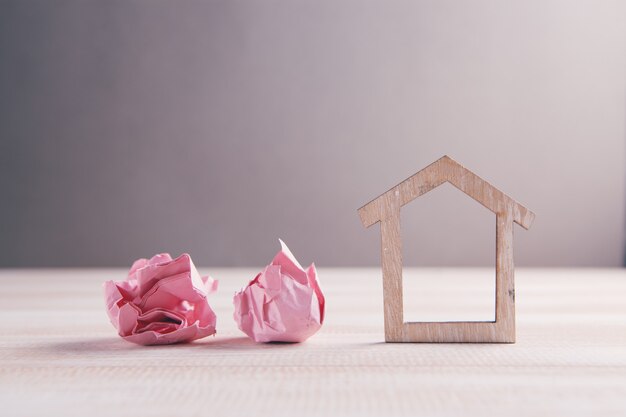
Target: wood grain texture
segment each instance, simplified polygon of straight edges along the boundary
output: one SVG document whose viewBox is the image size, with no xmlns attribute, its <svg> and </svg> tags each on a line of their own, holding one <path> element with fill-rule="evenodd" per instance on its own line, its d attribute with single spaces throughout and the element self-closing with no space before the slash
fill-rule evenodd
<svg viewBox="0 0 626 417">
<path fill-rule="evenodd" d="M 323 269 L 318 270 L 327 301 L 327 319 L 321 331 L 303 344 L 255 344 L 238 331 L 232 317 L 232 294 L 258 271 L 250 269 L 202 269 L 220 280 L 220 291 L 211 301 L 218 317 L 218 335 L 188 345 L 140 347 L 121 340 L 107 320 L 102 299 L 101 281 L 125 277 L 125 270 L 42 270 L 0 271 L 0 415 L 9 417 L 208 416 L 453 416 L 538 416 L 626 415 L 626 272 L 622 270 L 517 270 L 518 339 L 516 344 L 385 344 L 380 269 Z M 476 300 L 488 300 L 494 289 L 483 279 L 492 269 L 406 269 L 403 278 L 419 283 L 417 292 L 408 294 L 405 310 L 430 319 L 445 319 L 448 314 L 470 314 L 477 309 Z"/>
<path fill-rule="evenodd" d="M 454 342 L 477 343 L 515 343 L 515 303 L 513 241 L 513 222 L 517 223 L 526 229 L 531 227 L 535 214 L 448 156 L 444 156 L 360 208 L 358 212 L 364 227 L 381 222 L 381 243 L 382 275 L 384 291 L 385 333 L 387 342 L 420 342 L 435 343 Z M 496 217 L 496 302 L 495 321 L 425 322 L 404 322 L 403 315 L 402 248 L 400 214 L 401 207 L 446 182 L 450 183 L 494 213 Z"/>
<path fill-rule="evenodd" d="M 107 320 L 102 299 L 102 281 L 125 277 L 125 270 L 44 270 L 0 271 L 0 415 L 13 417 L 64 416 L 279 416 L 451 416 L 455 415 L 558 416 L 626 415 L 626 273 L 622 270 L 517 270 L 518 340 L 515 345 L 453 344 L 385 344 L 380 275 L 379 269 L 322 269 L 318 272 L 327 301 L 327 319 L 321 331 L 303 344 L 255 344 L 238 331 L 232 319 L 232 294 L 258 271 L 252 270 L 205 269 L 220 281 L 220 292 L 210 300 L 218 316 L 218 335 L 188 345 L 140 347 L 121 340 Z M 406 294 L 418 302 L 405 305 L 428 319 L 443 318 L 450 312 L 469 314 L 476 309 L 474 301 L 494 291 L 482 278 L 493 270 L 469 269 L 407 269 L 404 279 L 418 281 L 419 293 Z M 443 306 L 442 293 L 452 298 Z"/>
<path fill-rule="evenodd" d="M 386 206 L 389 197 L 394 196 L 398 197 L 400 207 L 405 205 L 442 184 L 448 182 L 493 212 L 496 213 L 512 212 L 514 221 L 526 229 L 530 228 L 534 220 L 535 214 L 489 183 L 472 172 L 450 157 L 446 155 L 431 164 L 366 204 L 358 210 L 363 226 L 368 227 L 382 220 L 387 216 L 394 215 L 393 211 L 389 211 Z"/>
</svg>

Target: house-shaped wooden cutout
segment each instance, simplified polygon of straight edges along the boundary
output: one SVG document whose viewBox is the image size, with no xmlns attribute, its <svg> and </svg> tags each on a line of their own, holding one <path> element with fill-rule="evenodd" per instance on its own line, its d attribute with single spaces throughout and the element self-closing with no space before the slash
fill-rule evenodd
<svg viewBox="0 0 626 417">
<path fill-rule="evenodd" d="M 448 156 L 444 156 L 433 163 L 365 205 L 357 211 L 364 226 L 368 227 L 380 221 L 384 304 L 385 341 L 390 342 L 431 342 L 515 343 L 515 300 L 513 246 L 513 222 L 529 230 L 534 218 L 534 213 L 476 175 Z M 448 182 L 496 214 L 496 286 L 495 321 L 479 322 L 404 322 L 403 317 L 402 274 L 402 251 L 400 221 L 400 213 L 401 207 L 446 182 Z"/>
</svg>

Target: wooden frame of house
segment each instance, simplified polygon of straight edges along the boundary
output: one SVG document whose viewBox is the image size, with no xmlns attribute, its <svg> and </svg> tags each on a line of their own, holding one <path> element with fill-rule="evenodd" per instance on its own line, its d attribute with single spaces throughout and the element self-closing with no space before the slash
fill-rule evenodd
<svg viewBox="0 0 626 417">
<path fill-rule="evenodd" d="M 385 341 L 390 342 L 452 342 L 515 343 L 515 300 L 513 246 L 513 222 L 529 230 L 535 214 L 448 156 L 444 156 L 357 210 L 362 223 L 366 228 L 380 221 L 384 303 Z M 496 214 L 496 288 L 495 321 L 455 322 L 403 322 L 402 272 L 402 248 L 400 222 L 401 207 L 446 182 L 448 182 Z"/>
</svg>

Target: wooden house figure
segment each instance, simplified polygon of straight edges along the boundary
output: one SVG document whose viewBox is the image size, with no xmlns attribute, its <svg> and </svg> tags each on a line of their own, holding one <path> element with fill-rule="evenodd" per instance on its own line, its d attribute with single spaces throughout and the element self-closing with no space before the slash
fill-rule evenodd
<svg viewBox="0 0 626 417">
<path fill-rule="evenodd" d="M 534 213 L 473 173 L 448 156 L 444 156 L 357 210 L 362 223 L 366 228 L 380 221 L 384 306 L 385 342 L 431 342 L 515 343 L 515 304 L 513 242 L 513 222 L 529 230 L 534 218 Z M 491 211 L 496 215 L 496 286 L 495 321 L 445 322 L 403 322 L 402 255 L 400 213 L 401 207 L 446 182 L 448 182 Z"/>
</svg>

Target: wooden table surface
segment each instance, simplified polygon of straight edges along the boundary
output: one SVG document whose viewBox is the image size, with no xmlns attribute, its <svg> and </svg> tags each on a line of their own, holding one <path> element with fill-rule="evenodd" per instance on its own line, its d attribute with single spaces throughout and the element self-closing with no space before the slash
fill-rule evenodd
<svg viewBox="0 0 626 417">
<path fill-rule="evenodd" d="M 232 317 L 232 293 L 256 273 L 251 269 L 201 269 L 220 280 L 220 291 L 211 300 L 218 317 L 218 335 L 186 345 L 139 347 L 118 338 L 105 315 L 101 284 L 105 279 L 123 279 L 125 270 L 99 269 L 91 270 L 0 270 L 0 416 L 15 416 L 280 416 L 339 415 L 378 416 L 450 415 L 555 416 L 626 415 L 626 270 L 518 269 L 516 274 L 517 314 L 517 344 L 385 344 L 383 334 L 382 286 L 379 269 L 320 269 L 320 278 L 327 300 L 327 319 L 321 331 L 303 344 L 255 344 L 238 331 Z M 484 269 L 406 269 L 406 316 L 421 320 L 488 319 L 493 315 L 493 271 Z"/>
</svg>

